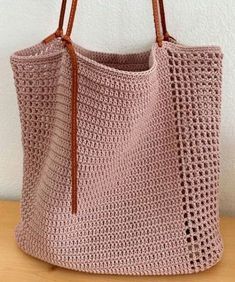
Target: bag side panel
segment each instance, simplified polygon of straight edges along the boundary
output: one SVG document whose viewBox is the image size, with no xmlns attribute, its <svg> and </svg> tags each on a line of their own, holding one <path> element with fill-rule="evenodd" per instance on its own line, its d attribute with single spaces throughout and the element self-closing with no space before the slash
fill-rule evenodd
<svg viewBox="0 0 235 282">
<path fill-rule="evenodd" d="M 27 49 L 27 57 L 25 56 L 11 57 L 11 63 L 13 71 L 18 103 L 22 133 L 21 137 L 23 148 L 23 182 L 21 204 L 21 221 L 17 228 L 23 228 L 22 224 L 30 224 L 32 212 L 33 212 L 38 180 L 39 180 L 43 164 L 49 146 L 51 134 L 54 122 L 55 95 L 59 73 L 60 64 L 61 60 L 61 56 L 51 56 L 54 58 L 39 59 L 35 50 L 40 53 L 41 48 L 32 48 L 32 56 L 30 57 L 29 49 Z"/>
<path fill-rule="evenodd" d="M 213 265 L 220 259 L 223 249 L 219 228 L 219 214 L 218 199 L 220 166 L 219 157 L 219 141 L 220 119 L 221 95 L 222 65 L 222 53 L 214 48 L 200 49 L 180 49 L 170 46 L 167 51 L 169 63 L 169 69 L 171 80 L 171 89 L 176 111 L 176 118 L 178 126 L 179 141 L 181 160 L 181 190 L 183 197 L 183 203 L 185 222 L 185 228 L 190 256 L 190 266 L 193 271 L 201 271 Z"/>
</svg>

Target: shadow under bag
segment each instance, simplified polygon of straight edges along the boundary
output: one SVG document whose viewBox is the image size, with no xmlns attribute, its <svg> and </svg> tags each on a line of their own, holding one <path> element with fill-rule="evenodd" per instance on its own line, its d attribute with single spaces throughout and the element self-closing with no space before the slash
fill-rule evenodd
<svg viewBox="0 0 235 282">
<path fill-rule="evenodd" d="M 205 270 L 218 262 L 222 256 L 223 246 L 219 229 L 219 216 L 218 197 L 220 166 L 219 147 L 221 104 L 222 56 L 221 48 L 215 46 L 201 47 L 189 47 L 177 43 L 167 32 L 162 0 L 153 0 L 153 13 L 157 40 L 149 51 L 135 54 L 113 54 L 90 51 L 79 46 L 70 39 L 78 0 L 73 0 L 67 30 L 63 33 L 63 26 L 66 4 L 63 0 L 58 30 L 40 43 L 12 54 L 11 59 L 18 100 L 22 132 L 22 142 L 24 151 L 23 182 L 21 205 L 21 218 L 16 228 L 16 240 L 19 247 L 28 254 L 55 265 L 75 270 L 97 273 L 141 275 L 163 275 L 192 273 Z"/>
</svg>

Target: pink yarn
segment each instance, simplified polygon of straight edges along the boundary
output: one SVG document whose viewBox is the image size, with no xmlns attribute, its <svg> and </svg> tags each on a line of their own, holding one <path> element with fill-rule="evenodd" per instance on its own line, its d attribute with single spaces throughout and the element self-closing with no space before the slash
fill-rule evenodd
<svg viewBox="0 0 235 282">
<path fill-rule="evenodd" d="M 222 53 L 219 47 L 189 47 L 165 41 L 161 49 L 155 43 L 150 52 L 124 55 L 99 53 L 86 50 L 75 44 L 79 69 L 78 108 L 78 143 L 79 153 L 78 215 L 71 214 L 71 163 L 70 154 L 71 64 L 69 55 L 58 38 L 48 44 L 40 44 L 15 53 L 11 58 L 17 92 L 22 131 L 22 140 L 24 151 L 24 172 L 21 205 L 21 219 L 16 228 L 16 241 L 21 249 L 32 256 L 56 265 L 76 270 L 99 273 L 140 275 L 193 273 L 207 269 L 217 263 L 221 257 L 223 249 L 219 228 L 218 194 L 219 182 L 219 138 L 220 122 Z"/>
</svg>

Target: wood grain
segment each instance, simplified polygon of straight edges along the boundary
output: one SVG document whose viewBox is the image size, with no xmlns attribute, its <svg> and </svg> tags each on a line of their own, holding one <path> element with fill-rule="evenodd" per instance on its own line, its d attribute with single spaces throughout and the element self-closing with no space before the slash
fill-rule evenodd
<svg viewBox="0 0 235 282">
<path fill-rule="evenodd" d="M 73 271 L 54 266 L 27 255 L 20 250 L 16 245 L 14 238 L 14 229 L 19 217 L 19 203 L 12 201 L 0 201 L 0 282 L 58 282 L 68 282 L 72 281 L 81 282 L 118 282 L 116 281 L 129 282 L 187 282 L 235 282 L 235 218 L 229 217 L 225 217 L 221 219 L 221 228 L 225 246 L 225 249 L 222 261 L 212 268 L 204 272 L 191 275 L 165 276 L 129 276 L 103 275 L 91 274 Z"/>
</svg>

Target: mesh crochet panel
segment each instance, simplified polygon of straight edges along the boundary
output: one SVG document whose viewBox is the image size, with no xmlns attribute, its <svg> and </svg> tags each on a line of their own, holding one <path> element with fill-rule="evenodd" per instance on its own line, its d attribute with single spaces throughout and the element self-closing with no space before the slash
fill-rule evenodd
<svg viewBox="0 0 235 282">
<path fill-rule="evenodd" d="M 218 211 L 218 199 L 219 177 L 220 170 L 219 163 L 219 127 L 220 123 L 221 85 L 222 69 L 220 52 L 202 51 L 192 52 L 188 52 L 177 50 L 167 50 L 169 59 L 171 86 L 173 98 L 175 105 L 177 130 L 179 133 L 180 160 L 179 164 L 183 198 L 183 205 L 187 240 L 190 253 L 190 264 L 192 269 L 199 270 L 203 264 L 205 268 L 208 261 L 212 263 L 213 259 L 220 253 L 221 243 L 217 225 Z"/>
<path fill-rule="evenodd" d="M 31 255 L 56 265 L 72 269 L 98 273 L 123 274 L 181 274 L 202 271 L 212 266 L 220 259 L 223 247 L 219 230 L 218 197 L 219 165 L 219 136 L 221 89 L 221 67 L 222 57 L 220 49 L 216 47 L 191 48 L 167 42 L 160 48 L 154 44 L 150 52 L 122 55 L 92 52 L 75 45 L 79 69 L 78 80 L 78 175 L 78 215 L 72 215 L 70 210 L 71 174 L 70 144 L 71 116 L 71 65 L 69 56 L 58 39 L 47 45 L 41 44 L 14 54 L 11 58 L 17 92 L 22 128 L 22 141 L 24 149 L 24 177 L 21 204 L 21 219 L 16 229 L 16 239 L 20 248 Z"/>
</svg>

